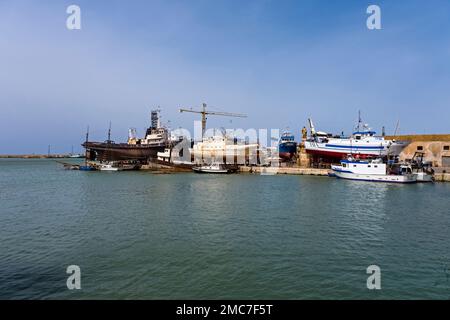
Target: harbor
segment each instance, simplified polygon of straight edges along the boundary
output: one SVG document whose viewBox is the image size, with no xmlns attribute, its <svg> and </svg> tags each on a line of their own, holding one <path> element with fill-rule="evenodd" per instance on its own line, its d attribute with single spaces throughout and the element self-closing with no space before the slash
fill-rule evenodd
<svg viewBox="0 0 450 320">
<path fill-rule="evenodd" d="M 258 138 L 249 141 L 249 137 L 238 137 L 222 129 L 212 129 L 214 134 L 207 136 L 207 124 L 206 117 L 212 115 L 230 117 L 248 117 L 244 114 L 210 111 L 204 102 L 200 110 L 180 108 L 180 112 L 201 114 L 201 139 L 197 141 L 178 135 L 161 125 L 159 108 L 151 111 L 150 124 L 143 138 L 138 138 L 135 129 L 130 128 L 127 142 L 117 143 L 111 140 L 111 126 L 108 130 L 107 139 L 103 142 L 89 141 L 89 132 L 87 132 L 85 142 L 81 144 L 85 148 L 84 165 L 80 166 L 60 162 L 66 168 L 74 170 L 105 171 L 144 170 L 159 171 L 165 173 L 187 172 L 210 173 L 243 173 L 269 175 L 284 174 L 322 176 L 381 182 L 401 183 L 422 182 L 450 182 L 450 135 L 398 135 L 388 136 L 384 134 L 379 135 L 363 122 L 360 113 L 358 122 L 351 136 L 336 135 L 316 129 L 312 119 L 308 119 L 309 130 L 304 126 L 297 139 L 289 130 L 285 130 L 277 137 L 271 138 L 277 142 L 264 146 Z M 353 166 L 359 165 L 358 173 L 349 171 L 342 175 L 348 165 L 341 163 L 351 159 Z"/>
<path fill-rule="evenodd" d="M 0 241 L 5 249 L 0 252 L 0 297 L 12 299 L 231 299 L 441 299 L 449 299 L 448 267 L 450 262 L 448 247 L 450 242 L 449 183 L 403 185 L 339 180 L 322 176 L 285 174 L 270 175 L 252 174 L 196 174 L 192 170 L 172 174 L 161 171 L 144 170 L 115 172 L 63 170 L 51 159 L 0 159 L 0 181 L 10 181 L 0 195 L 2 206 Z M 383 291 L 375 292 L 366 289 L 366 267 L 374 263 L 380 265 L 384 273 Z M 65 270 L 68 264 L 79 264 L 83 274 L 81 290 L 67 291 Z"/>
<path fill-rule="evenodd" d="M 141 307 L 149 318 L 202 319 L 288 319 L 302 315 L 309 307 L 314 311 L 347 309 L 366 300 L 399 300 L 401 308 L 411 310 L 408 300 L 450 300 L 450 46 L 450 1 L 308 1 L 221 0 L 157 1 L 3 1 L 0 5 L 1 46 L 0 191 L 0 298 L 16 312 L 23 303 L 38 306 L 64 302 L 82 316 L 87 314 L 85 305 L 131 314 Z M 371 311 L 384 303 L 373 301 L 368 305 Z"/>
</svg>

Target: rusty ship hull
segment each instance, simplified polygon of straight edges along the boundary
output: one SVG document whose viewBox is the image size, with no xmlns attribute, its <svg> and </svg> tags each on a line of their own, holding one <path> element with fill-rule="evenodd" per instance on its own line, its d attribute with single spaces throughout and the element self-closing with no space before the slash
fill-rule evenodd
<svg viewBox="0 0 450 320">
<path fill-rule="evenodd" d="M 165 144 L 157 145 L 145 145 L 121 143 L 95 142 L 86 142 L 81 145 L 87 149 L 89 160 L 110 161 L 133 160 L 145 161 L 156 158 L 158 152 L 163 152 L 166 146 Z"/>
</svg>

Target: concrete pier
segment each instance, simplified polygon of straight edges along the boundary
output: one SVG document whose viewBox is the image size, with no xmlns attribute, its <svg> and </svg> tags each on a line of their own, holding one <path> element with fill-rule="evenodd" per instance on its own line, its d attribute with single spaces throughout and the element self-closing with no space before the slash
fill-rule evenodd
<svg viewBox="0 0 450 320">
<path fill-rule="evenodd" d="M 442 173 L 436 173 L 434 174 L 434 178 L 436 182 L 450 182 L 450 173 L 444 173 L 440 172 Z"/>
<path fill-rule="evenodd" d="M 326 176 L 328 175 L 328 169 L 305 168 L 297 167 L 260 167 L 240 166 L 238 171 L 245 173 L 268 174 L 282 174 L 303 175 Z"/>
</svg>

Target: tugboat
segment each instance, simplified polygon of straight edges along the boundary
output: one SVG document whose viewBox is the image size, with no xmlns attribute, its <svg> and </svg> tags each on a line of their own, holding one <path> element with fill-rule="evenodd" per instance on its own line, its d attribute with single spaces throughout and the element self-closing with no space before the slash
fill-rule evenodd
<svg viewBox="0 0 450 320">
<path fill-rule="evenodd" d="M 347 158 L 349 159 L 341 160 L 340 165 L 334 165 L 331 167 L 333 176 L 344 179 L 379 182 L 400 183 L 413 183 L 417 182 L 417 176 L 413 174 L 411 165 L 398 163 L 393 163 L 388 166 L 379 158 L 362 160 L 353 158 L 351 155 Z"/>
<path fill-rule="evenodd" d="M 151 111 L 151 125 L 147 130 L 144 138 L 140 139 L 136 139 L 133 129 L 130 130 L 129 138 L 127 143 L 116 143 L 110 139 L 110 135 L 111 127 L 108 132 L 108 139 L 103 142 L 86 142 L 81 145 L 88 150 L 89 160 L 110 161 L 133 160 L 138 160 L 145 161 L 152 158 L 156 158 L 158 152 L 162 152 L 165 148 L 169 146 L 169 138 L 168 129 L 161 126 L 160 122 L 159 109 Z"/>
<path fill-rule="evenodd" d="M 279 156 L 282 160 L 287 161 L 291 160 L 296 153 L 297 149 L 297 144 L 294 140 L 294 136 L 287 129 L 282 135 L 280 139 L 279 146 Z"/>
</svg>

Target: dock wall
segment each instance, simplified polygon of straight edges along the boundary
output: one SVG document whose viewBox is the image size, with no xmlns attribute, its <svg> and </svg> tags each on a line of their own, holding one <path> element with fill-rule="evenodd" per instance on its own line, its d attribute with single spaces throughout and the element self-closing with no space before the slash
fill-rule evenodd
<svg viewBox="0 0 450 320">
<path fill-rule="evenodd" d="M 268 174 L 280 174 L 303 175 L 328 176 L 328 170 L 326 169 L 307 168 L 293 167 L 258 167 L 240 166 L 238 171 L 245 173 Z"/>
<path fill-rule="evenodd" d="M 450 182 L 450 173 L 435 173 L 434 176 L 435 181 L 438 182 Z"/>
</svg>

